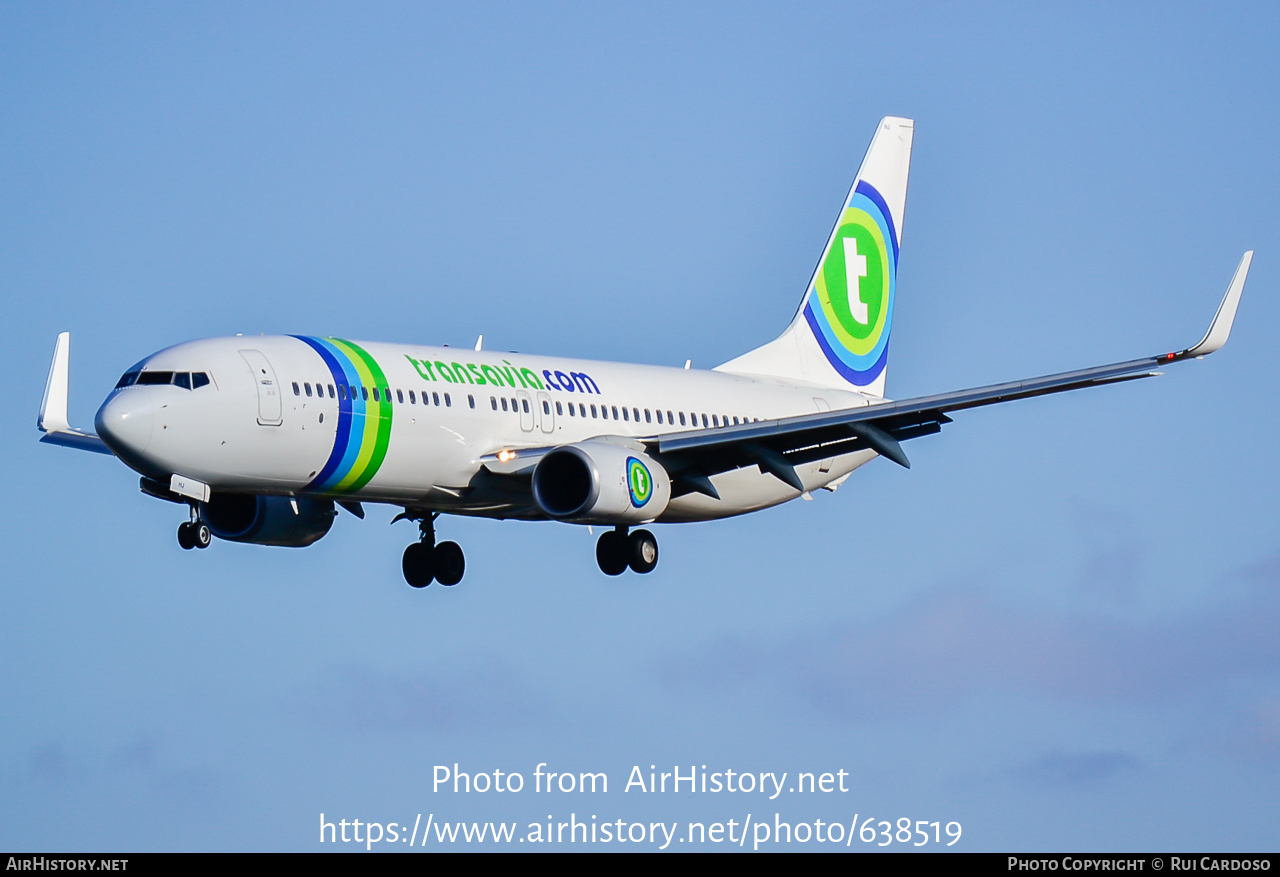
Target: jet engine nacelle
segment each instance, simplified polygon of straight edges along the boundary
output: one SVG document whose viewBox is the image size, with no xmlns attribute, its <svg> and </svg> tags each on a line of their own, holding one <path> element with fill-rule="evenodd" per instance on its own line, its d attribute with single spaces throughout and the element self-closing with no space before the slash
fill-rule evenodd
<svg viewBox="0 0 1280 877">
<path fill-rule="evenodd" d="M 663 513 L 671 497 L 670 476 L 659 463 L 643 453 L 602 441 L 588 441 L 559 447 L 544 455 L 535 468 L 532 480 L 533 496 L 539 508 L 550 517 L 577 523 L 600 524 L 626 524 L 652 521 Z"/>
<path fill-rule="evenodd" d="M 286 497 L 243 494 L 215 493 L 208 502 L 201 504 L 201 516 L 214 535 L 224 540 L 256 544 L 290 547 L 305 547 L 322 538 L 330 530 L 336 512 L 332 501 L 308 498 L 291 499 Z"/>
</svg>

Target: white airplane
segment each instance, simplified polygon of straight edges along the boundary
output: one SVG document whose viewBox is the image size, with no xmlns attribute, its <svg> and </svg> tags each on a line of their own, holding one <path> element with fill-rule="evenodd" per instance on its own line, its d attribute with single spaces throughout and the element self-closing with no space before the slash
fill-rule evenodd
<svg viewBox="0 0 1280 877">
<path fill-rule="evenodd" d="M 1253 252 L 1245 253 L 1204 339 L 1188 349 L 1109 365 L 895 402 L 883 396 L 913 130 L 913 121 L 889 116 L 881 121 L 791 323 L 777 339 L 709 371 L 489 352 L 379 343 L 301 336 L 215 338 L 175 345 L 148 356 L 128 369 L 95 415 L 96 434 L 71 428 L 67 416 L 69 335 L 59 335 L 39 417 L 40 440 L 114 455 L 140 474 L 142 492 L 191 508 L 177 535 L 182 548 L 207 547 L 213 538 L 276 546 L 307 546 L 328 533 L 339 506 L 362 518 L 364 501 L 401 506 L 397 519 L 419 521 L 420 538 L 403 552 L 403 573 L 410 586 L 455 585 L 463 576 L 465 556 L 456 542 L 435 542 L 435 520 L 443 513 L 606 526 L 595 551 L 603 573 L 650 572 L 658 561 L 657 541 L 642 525 L 718 519 L 777 505 L 822 488 L 834 491 L 856 469 L 879 455 L 908 468 L 901 441 L 938 432 L 952 412 L 1021 398 L 1153 376 L 1166 364 L 1213 353 L 1228 339 Z"/>
</svg>

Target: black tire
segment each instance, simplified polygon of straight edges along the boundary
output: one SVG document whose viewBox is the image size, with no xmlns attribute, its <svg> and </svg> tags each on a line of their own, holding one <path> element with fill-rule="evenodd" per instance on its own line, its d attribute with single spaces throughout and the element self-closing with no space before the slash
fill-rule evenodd
<svg viewBox="0 0 1280 877">
<path fill-rule="evenodd" d="M 658 547 L 656 538 L 648 530 L 636 530 L 630 534 L 627 540 L 627 562 L 631 569 L 637 573 L 646 574 L 652 571 L 658 563 Z"/>
<path fill-rule="evenodd" d="M 627 569 L 628 564 L 626 539 L 616 531 L 610 530 L 602 534 L 597 543 L 596 554 L 598 564 L 602 572 L 610 576 L 618 576 Z"/>
<path fill-rule="evenodd" d="M 434 578 L 433 553 L 431 547 L 422 543 L 413 543 L 405 549 L 402 559 L 402 572 L 407 583 L 413 588 L 424 588 L 430 585 Z"/>
<path fill-rule="evenodd" d="M 184 522 L 178 527 L 177 536 L 180 547 L 185 550 L 190 550 L 195 548 L 195 539 L 190 522 Z"/>
<path fill-rule="evenodd" d="M 195 547 L 201 549 L 207 548 L 211 544 L 212 538 L 212 534 L 208 525 L 202 521 L 198 521 L 189 525 Z"/>
<path fill-rule="evenodd" d="M 447 541 L 435 546 L 434 559 L 436 570 L 436 578 L 443 586 L 453 586 L 462 580 L 465 570 L 465 559 L 463 551 L 456 542 Z"/>
</svg>

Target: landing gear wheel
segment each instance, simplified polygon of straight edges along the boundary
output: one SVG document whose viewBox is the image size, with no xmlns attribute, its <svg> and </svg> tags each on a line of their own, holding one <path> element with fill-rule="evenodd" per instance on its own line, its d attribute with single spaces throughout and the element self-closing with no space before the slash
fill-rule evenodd
<svg viewBox="0 0 1280 877">
<path fill-rule="evenodd" d="M 636 530 L 627 537 L 627 562 L 631 569 L 637 573 L 644 574 L 651 572 L 656 566 L 658 561 L 658 547 L 656 538 L 648 530 Z"/>
<path fill-rule="evenodd" d="M 180 547 L 185 550 L 189 550 L 195 548 L 195 538 L 193 532 L 193 526 L 191 522 L 184 522 L 178 527 L 177 536 Z"/>
<path fill-rule="evenodd" d="M 434 551 L 434 560 L 436 568 L 436 578 L 443 586 L 452 586 L 457 584 L 463 577 L 465 569 L 465 558 L 462 550 L 457 543 L 449 541 L 438 544 Z"/>
<path fill-rule="evenodd" d="M 193 541 L 195 547 L 201 549 L 207 548 L 211 543 L 212 539 L 212 534 L 210 529 L 207 524 L 202 521 L 197 521 L 187 525 L 189 526 Z"/>
<path fill-rule="evenodd" d="M 405 549 L 402 559 L 402 569 L 405 580 L 411 586 L 415 588 L 423 588 L 429 586 L 435 577 L 433 559 L 433 551 L 431 546 L 421 543 L 413 543 Z"/>
<path fill-rule="evenodd" d="M 626 537 L 613 529 L 602 534 L 597 543 L 596 554 L 598 564 L 602 572 L 611 576 L 616 576 L 625 571 L 628 565 Z"/>
</svg>

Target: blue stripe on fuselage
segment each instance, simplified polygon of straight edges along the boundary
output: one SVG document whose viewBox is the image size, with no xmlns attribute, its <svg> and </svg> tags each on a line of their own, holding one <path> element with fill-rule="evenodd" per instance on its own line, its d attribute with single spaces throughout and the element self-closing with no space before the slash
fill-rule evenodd
<svg viewBox="0 0 1280 877">
<path fill-rule="evenodd" d="M 339 482 L 351 468 L 359 454 L 360 441 L 363 436 L 365 402 L 359 398 L 356 389 L 361 383 L 354 367 L 340 350 L 322 339 L 303 336 L 292 336 L 308 344 L 319 354 L 329 368 L 335 383 L 344 384 L 348 387 L 348 393 L 338 392 L 339 416 L 333 448 L 324 466 L 305 489 L 310 490 L 323 490 Z M 354 431 L 356 437 L 355 441 L 350 440 Z"/>
</svg>

